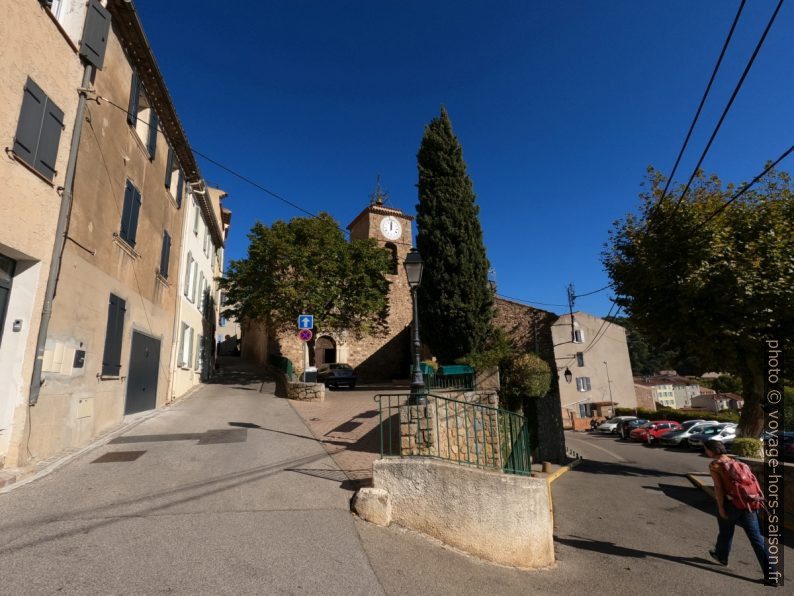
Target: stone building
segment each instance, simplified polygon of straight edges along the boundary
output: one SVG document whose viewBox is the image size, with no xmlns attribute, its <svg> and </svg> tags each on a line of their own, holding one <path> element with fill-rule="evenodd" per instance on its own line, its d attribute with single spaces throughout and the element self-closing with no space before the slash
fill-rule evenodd
<svg viewBox="0 0 794 596">
<path fill-rule="evenodd" d="M 390 283 L 388 302 L 389 310 L 386 332 L 382 335 L 373 335 L 357 338 L 345 330 L 331 330 L 323 328 L 323 322 L 315 319 L 317 335 L 315 339 L 315 361 L 310 363 L 316 366 L 326 363 L 340 362 L 347 363 L 356 368 L 360 379 L 364 381 L 408 379 L 410 371 L 410 328 L 412 317 L 412 304 L 410 291 L 402 264 L 412 245 L 412 217 L 397 209 L 374 200 L 347 226 L 351 240 L 374 238 L 390 255 L 392 267 L 386 277 Z M 243 321 L 242 326 L 242 354 L 244 358 L 262 363 L 272 354 L 282 355 L 291 361 L 297 374 L 303 371 L 304 358 L 308 362 L 308 348 L 297 336 L 297 330 L 273 335 L 260 321 Z"/>
<path fill-rule="evenodd" d="M 15 354 L 32 379 L 28 409 L 24 387 L 16 388 L 12 438 L 5 463 L 15 467 L 87 442 L 129 415 L 162 406 L 170 400 L 172 379 L 170 364 L 180 290 L 179 267 L 186 202 L 194 199 L 206 220 L 215 247 L 223 246 L 223 235 L 194 157 L 133 5 L 123 0 L 64 0 L 38 3 L 28 0 L 19 2 L 3 2 L 3 44 L 10 34 L 20 55 L 11 67 L 10 53 L 3 51 L 0 64 L 12 74 L 9 84 L 17 84 L 24 69 L 44 82 L 37 85 L 50 98 L 62 97 L 64 121 L 79 123 L 71 135 L 76 155 L 73 184 L 60 181 L 67 152 L 60 143 L 50 191 L 33 179 L 12 198 L 15 204 L 33 188 L 26 210 L 28 218 L 45 218 L 37 251 L 56 252 L 51 264 L 36 254 L 28 253 L 41 270 L 57 265 L 55 292 L 47 325 L 41 324 L 42 340 L 31 367 L 30 341 Z M 58 183 L 71 200 L 65 212 L 65 242 L 59 247 L 59 236 L 52 233 Z M 23 292 L 32 310 L 22 321 L 46 317 L 36 284 Z M 39 47 L 24 38 L 44 31 L 48 23 L 61 38 L 62 49 L 51 39 Z M 84 116 L 76 118 L 69 98 L 79 94 L 86 96 Z M 0 194 L 3 212 L 9 201 Z M 41 280 L 47 276 L 43 270 L 36 274 Z M 86 22 L 84 31 L 76 25 Z"/>
<path fill-rule="evenodd" d="M 19 458 L 18 447 L 25 435 L 27 409 L 39 330 L 62 200 L 78 103 L 78 92 L 87 62 L 79 54 L 86 13 L 85 3 L 61 3 L 56 13 L 34 0 L 0 0 L 0 119 L 0 135 L 6 150 L 0 162 L 0 326 L 0 467 L 16 465 Z"/>
</svg>

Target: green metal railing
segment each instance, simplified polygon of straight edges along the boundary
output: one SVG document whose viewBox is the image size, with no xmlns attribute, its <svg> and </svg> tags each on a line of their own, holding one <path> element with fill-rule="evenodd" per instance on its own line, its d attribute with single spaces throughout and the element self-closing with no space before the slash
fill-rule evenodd
<svg viewBox="0 0 794 596">
<path fill-rule="evenodd" d="M 288 379 L 292 380 L 294 377 L 294 372 L 293 363 L 288 358 L 281 356 L 272 354 L 268 356 L 268 364 L 284 372 Z"/>
<path fill-rule="evenodd" d="M 428 390 L 446 390 L 450 389 L 467 390 L 471 390 L 475 389 L 475 373 L 453 374 L 446 375 L 442 374 L 431 374 L 423 374 L 424 383 Z"/>
<path fill-rule="evenodd" d="M 403 457 L 432 457 L 463 465 L 500 470 L 508 474 L 531 475 L 530 439 L 526 419 L 519 414 L 495 407 L 452 399 L 444 396 L 429 394 L 426 406 L 415 404 L 410 394 L 382 394 L 374 396 L 379 405 L 380 455 Z"/>
</svg>

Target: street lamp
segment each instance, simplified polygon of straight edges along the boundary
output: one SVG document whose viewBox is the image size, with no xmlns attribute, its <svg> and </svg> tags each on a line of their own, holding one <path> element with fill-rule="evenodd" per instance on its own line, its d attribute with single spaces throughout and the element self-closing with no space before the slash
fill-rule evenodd
<svg viewBox="0 0 794 596">
<path fill-rule="evenodd" d="M 611 416 L 613 417 L 615 416 L 614 405 L 612 396 L 611 385 L 610 377 L 609 376 L 608 365 L 606 361 L 603 361 L 604 364 L 606 368 L 606 370 L 608 381 L 609 392 L 610 396 L 610 400 Z"/>
<path fill-rule="evenodd" d="M 419 252 L 416 248 L 412 248 L 404 260 L 404 266 L 409 286 L 411 291 L 413 306 L 413 373 L 411 385 L 411 389 L 412 399 L 418 404 L 426 404 L 425 386 L 420 364 L 420 354 L 421 346 L 419 333 L 418 308 L 417 291 L 421 281 L 423 266 L 423 261 Z"/>
<path fill-rule="evenodd" d="M 567 383 L 569 383 L 572 381 L 572 377 L 573 377 L 572 373 L 568 367 L 566 367 L 566 368 L 563 375 Z"/>
</svg>

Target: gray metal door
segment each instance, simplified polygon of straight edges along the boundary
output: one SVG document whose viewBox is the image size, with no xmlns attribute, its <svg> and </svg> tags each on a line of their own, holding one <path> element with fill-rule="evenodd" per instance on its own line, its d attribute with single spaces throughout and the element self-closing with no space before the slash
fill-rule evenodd
<svg viewBox="0 0 794 596">
<path fill-rule="evenodd" d="M 15 267 L 15 262 L 7 257 L 0 255 L 0 343 L 2 342 L 2 338 L 6 312 L 11 289 L 11 285 Z"/>
<path fill-rule="evenodd" d="M 160 348 L 160 341 L 156 339 L 137 332 L 133 332 L 130 361 L 129 373 L 127 381 L 127 392 L 125 404 L 125 415 L 152 409 L 156 406 Z"/>
</svg>

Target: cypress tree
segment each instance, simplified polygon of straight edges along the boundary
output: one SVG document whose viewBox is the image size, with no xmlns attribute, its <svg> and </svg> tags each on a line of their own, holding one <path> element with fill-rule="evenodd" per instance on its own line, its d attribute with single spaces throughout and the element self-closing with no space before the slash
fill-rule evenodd
<svg viewBox="0 0 794 596">
<path fill-rule="evenodd" d="M 486 255 L 475 196 L 463 157 L 461 145 L 454 133 L 446 111 L 442 106 L 440 115 L 426 126 L 417 156 L 418 169 L 417 246 L 425 263 L 422 281 L 419 290 L 420 329 L 422 339 L 441 363 L 450 363 L 482 348 L 489 332 L 493 315 L 493 293 L 488 282 L 489 263 Z"/>
</svg>

